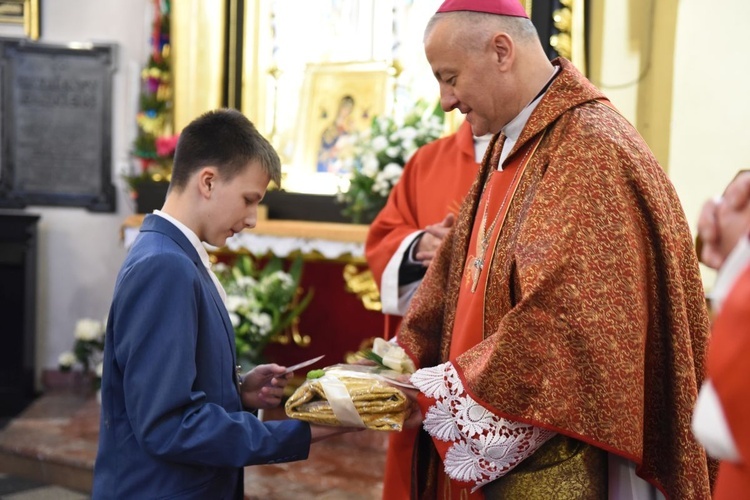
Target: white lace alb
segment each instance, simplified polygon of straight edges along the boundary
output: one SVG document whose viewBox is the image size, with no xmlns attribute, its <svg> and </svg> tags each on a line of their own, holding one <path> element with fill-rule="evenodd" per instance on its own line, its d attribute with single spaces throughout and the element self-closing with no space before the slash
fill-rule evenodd
<svg viewBox="0 0 750 500">
<path fill-rule="evenodd" d="M 496 415 L 482 406 L 467 394 L 451 361 L 437 366 L 418 370 L 411 377 L 411 382 L 425 395 L 436 400 L 436 404 L 428 409 L 423 425 L 426 431 L 435 439 L 451 443 L 444 459 L 445 471 L 451 479 L 475 484 L 471 492 L 506 474 L 534 452 L 556 433 L 527 424 L 511 421 Z"/>
</svg>

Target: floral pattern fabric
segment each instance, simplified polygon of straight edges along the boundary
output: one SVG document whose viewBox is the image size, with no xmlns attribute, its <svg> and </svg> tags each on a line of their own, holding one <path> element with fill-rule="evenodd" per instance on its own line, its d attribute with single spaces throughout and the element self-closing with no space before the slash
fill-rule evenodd
<svg viewBox="0 0 750 500">
<path fill-rule="evenodd" d="M 411 382 L 423 393 L 436 401 L 425 414 L 424 428 L 434 438 L 451 444 L 446 454 L 444 463 L 446 472 L 451 479 L 475 484 L 473 491 L 507 473 L 532 454 L 549 439 L 556 434 L 552 431 L 499 417 L 483 407 L 467 394 L 452 363 L 448 362 L 437 366 L 417 371 L 411 378 Z"/>
<path fill-rule="evenodd" d="M 603 96 L 564 58 L 556 61 L 562 69 L 524 128 L 509 157 L 542 132 L 546 134 L 532 161 L 528 164 L 508 210 L 507 220 L 490 257 L 481 342 L 457 356 L 450 356 L 457 301 L 483 184 L 474 183 L 453 228 L 441 245 L 404 318 L 397 338 L 419 367 L 428 367 L 452 360 L 471 396 L 498 414 L 561 432 L 636 463 L 638 474 L 670 498 L 710 498 L 710 475 L 705 453 L 691 433 L 690 418 L 704 370 L 709 323 L 696 255 L 689 227 L 674 187 L 635 129 L 603 100 Z M 415 462 L 426 464 L 417 483 L 429 495 L 435 496 L 441 472 L 435 450 L 424 446 Z M 485 161 L 478 177 L 483 183 L 492 166 Z"/>
</svg>

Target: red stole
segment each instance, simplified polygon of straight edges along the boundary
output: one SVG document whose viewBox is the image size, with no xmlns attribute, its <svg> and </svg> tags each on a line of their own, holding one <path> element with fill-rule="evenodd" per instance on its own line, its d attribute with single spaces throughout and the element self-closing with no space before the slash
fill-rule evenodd
<svg viewBox="0 0 750 500">
<path fill-rule="evenodd" d="M 540 134 L 538 138 L 529 142 L 513 156 L 504 169 L 491 171 L 486 181 L 475 218 L 464 270 L 464 274 L 459 293 L 449 357 L 452 362 L 462 353 L 474 347 L 484 339 L 484 330 L 485 290 L 489 271 L 499 235 L 503 227 L 507 212 L 525 168 L 544 135 Z M 473 485 L 452 480 L 444 473 L 438 477 L 438 492 L 444 500 L 467 499 L 465 500 L 484 499 L 481 489 L 471 494 Z M 451 444 L 447 443 L 432 439 L 442 460 Z M 490 162 L 497 164 L 502 150 L 502 141 L 497 139 Z M 432 402 L 427 397 L 419 400 Z M 423 405 L 422 412 L 426 413 L 427 407 Z"/>
</svg>

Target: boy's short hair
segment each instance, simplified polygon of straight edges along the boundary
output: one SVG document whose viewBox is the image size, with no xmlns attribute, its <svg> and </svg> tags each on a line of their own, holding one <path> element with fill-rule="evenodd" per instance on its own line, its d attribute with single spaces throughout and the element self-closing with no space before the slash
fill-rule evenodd
<svg viewBox="0 0 750 500">
<path fill-rule="evenodd" d="M 232 109 L 220 109 L 207 112 L 195 119 L 181 131 L 175 153 L 170 188 L 182 189 L 187 185 L 189 178 L 203 167 L 215 166 L 224 180 L 230 180 L 243 171 L 250 162 L 257 161 L 275 184 L 280 185 L 281 177 L 281 163 L 278 155 L 269 142 L 261 135 L 253 124 L 239 111 Z"/>
</svg>

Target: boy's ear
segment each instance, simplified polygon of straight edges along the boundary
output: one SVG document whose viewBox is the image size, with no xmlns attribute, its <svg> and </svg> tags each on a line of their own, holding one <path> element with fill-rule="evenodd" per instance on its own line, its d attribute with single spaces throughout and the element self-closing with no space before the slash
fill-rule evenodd
<svg viewBox="0 0 750 500">
<path fill-rule="evenodd" d="M 217 179 L 217 173 L 215 167 L 204 167 L 197 173 L 198 181 L 198 188 L 201 195 L 205 197 L 210 197 L 211 193 L 215 186 Z"/>
</svg>

